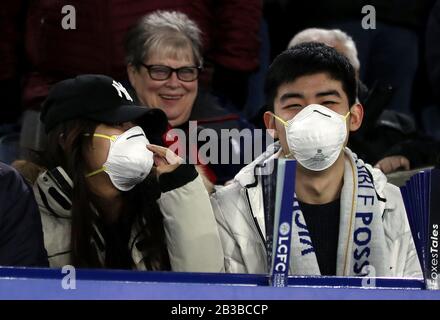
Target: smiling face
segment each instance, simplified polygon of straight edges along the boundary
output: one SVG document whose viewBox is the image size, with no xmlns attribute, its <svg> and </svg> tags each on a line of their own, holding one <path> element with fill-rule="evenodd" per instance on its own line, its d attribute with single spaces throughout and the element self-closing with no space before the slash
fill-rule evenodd
<svg viewBox="0 0 440 320">
<path fill-rule="evenodd" d="M 344 116 L 350 110 L 350 116 L 347 125 L 350 131 L 357 130 L 362 122 L 363 113 L 362 106 L 358 104 L 351 106 L 349 105 L 348 98 L 342 87 L 342 83 L 329 77 L 327 73 L 316 73 L 318 74 L 307 75 L 299 77 L 292 82 L 282 84 L 279 87 L 273 103 L 275 114 L 286 121 L 293 118 L 305 107 L 311 104 L 320 104 Z M 279 138 L 284 154 L 290 153 L 287 143 L 284 125 L 278 121 L 275 121 L 272 115 L 267 111 L 264 116 L 265 124 L 268 129 L 275 129 L 275 137 Z"/>
<path fill-rule="evenodd" d="M 168 120 L 172 126 L 178 126 L 184 123 L 189 119 L 195 99 L 196 99 L 198 88 L 198 80 L 187 82 L 178 79 L 177 75 L 174 71 L 168 80 L 153 80 L 150 76 L 148 71 L 144 66 L 140 66 L 138 70 L 133 66 L 129 65 L 128 68 L 129 79 L 136 92 L 139 101 L 144 105 L 163 110 L 167 116 Z M 174 68 L 179 68 L 189 66 L 198 66 L 194 60 L 192 50 L 189 47 L 180 49 L 172 54 L 164 54 L 160 49 L 150 53 L 143 63 L 146 65 L 162 65 Z"/>
</svg>

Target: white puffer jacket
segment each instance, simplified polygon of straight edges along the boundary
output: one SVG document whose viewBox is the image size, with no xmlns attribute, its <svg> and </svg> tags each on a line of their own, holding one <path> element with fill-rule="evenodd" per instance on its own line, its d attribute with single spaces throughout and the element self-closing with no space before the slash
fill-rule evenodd
<svg viewBox="0 0 440 320">
<path fill-rule="evenodd" d="M 223 247 L 226 272 L 237 273 L 250 273 L 263 274 L 268 273 L 267 258 L 264 235 L 265 231 L 263 198 L 261 182 L 255 183 L 254 168 L 258 163 L 262 163 L 271 157 L 275 157 L 280 148 L 278 142 L 268 147 L 267 151 L 250 164 L 242 169 L 236 176 L 233 183 L 223 188 L 217 189 L 215 193 L 211 195 L 211 201 L 218 225 Z M 377 194 L 387 200 L 381 203 L 382 221 L 386 240 L 383 244 L 390 260 L 384 261 L 388 273 L 381 276 L 394 277 L 423 277 L 417 255 L 399 188 L 388 183 L 384 174 L 379 170 L 366 165 L 368 169 L 372 174 Z M 345 152 L 354 164 L 354 156 L 347 147 Z M 351 274 L 337 274 L 344 277 Z M 292 274 L 292 267 L 289 272 Z"/>
<path fill-rule="evenodd" d="M 163 193 L 157 201 L 163 216 L 166 240 L 172 271 L 193 272 L 224 272 L 221 245 L 215 219 L 211 207 L 208 194 L 205 188 L 201 177 L 197 174 L 196 178 L 179 187 Z M 34 186 L 34 191 L 41 215 L 44 234 L 44 241 L 51 267 L 60 267 L 71 264 L 71 204 L 68 194 L 72 191 L 73 184 L 70 178 L 60 166 L 53 170 L 43 172 L 38 178 Z M 136 243 L 140 240 L 138 236 L 140 232 L 138 225 L 133 225 L 128 247 L 131 251 L 135 269 L 141 270 L 145 269 L 142 252 L 138 250 Z M 93 244 L 100 248 L 104 245 L 99 243 L 101 238 L 98 228 L 95 227 L 97 236 Z"/>
</svg>

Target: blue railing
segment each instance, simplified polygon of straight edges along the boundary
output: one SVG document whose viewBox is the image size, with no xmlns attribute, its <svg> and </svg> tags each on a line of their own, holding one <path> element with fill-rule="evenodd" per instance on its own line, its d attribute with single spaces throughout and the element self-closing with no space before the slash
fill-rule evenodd
<svg viewBox="0 0 440 320">
<path fill-rule="evenodd" d="M 319 277 L 301 276 L 289 277 L 288 282 L 289 287 L 281 288 L 268 287 L 269 279 L 267 275 L 165 272 L 149 272 L 114 270 L 99 270 L 77 269 L 75 273 L 75 289 L 64 289 L 61 283 L 66 276 L 60 269 L 20 268 L 2 267 L 0 271 L 0 299 L 172 299 L 218 299 L 222 300 L 241 299 L 250 300 L 321 299 L 440 299 L 440 291 L 423 290 L 424 284 L 421 279 L 377 278 L 367 281 L 361 278 L 347 277 Z"/>
</svg>

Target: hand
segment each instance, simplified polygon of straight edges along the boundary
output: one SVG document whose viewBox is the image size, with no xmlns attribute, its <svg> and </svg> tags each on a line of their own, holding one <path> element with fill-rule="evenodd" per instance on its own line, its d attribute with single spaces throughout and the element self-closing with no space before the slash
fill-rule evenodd
<svg viewBox="0 0 440 320">
<path fill-rule="evenodd" d="M 406 157 L 402 156 L 390 156 L 382 159 L 378 162 L 376 163 L 375 168 L 378 168 L 382 170 L 385 174 L 400 170 L 409 170 L 410 168 L 410 162 Z"/>
<path fill-rule="evenodd" d="M 162 174 L 174 171 L 183 161 L 183 159 L 167 148 L 152 144 L 148 145 L 147 144 L 147 148 L 154 153 L 154 162 L 156 166 L 156 171 L 158 177 Z"/>
</svg>

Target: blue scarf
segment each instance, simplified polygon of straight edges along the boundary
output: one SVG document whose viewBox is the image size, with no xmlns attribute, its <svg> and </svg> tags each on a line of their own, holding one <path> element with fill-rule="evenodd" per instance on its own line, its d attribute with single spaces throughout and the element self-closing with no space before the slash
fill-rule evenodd
<svg viewBox="0 0 440 320">
<path fill-rule="evenodd" d="M 355 158 L 345 161 L 344 182 L 341 195 L 339 236 L 337 254 L 337 276 L 367 276 L 374 277 L 387 275 L 387 249 L 379 201 L 385 201 L 377 196 L 372 176 L 362 160 Z M 297 275 L 321 275 L 311 237 L 301 210 L 295 198 L 292 219 L 292 236 L 290 274 Z"/>
</svg>

